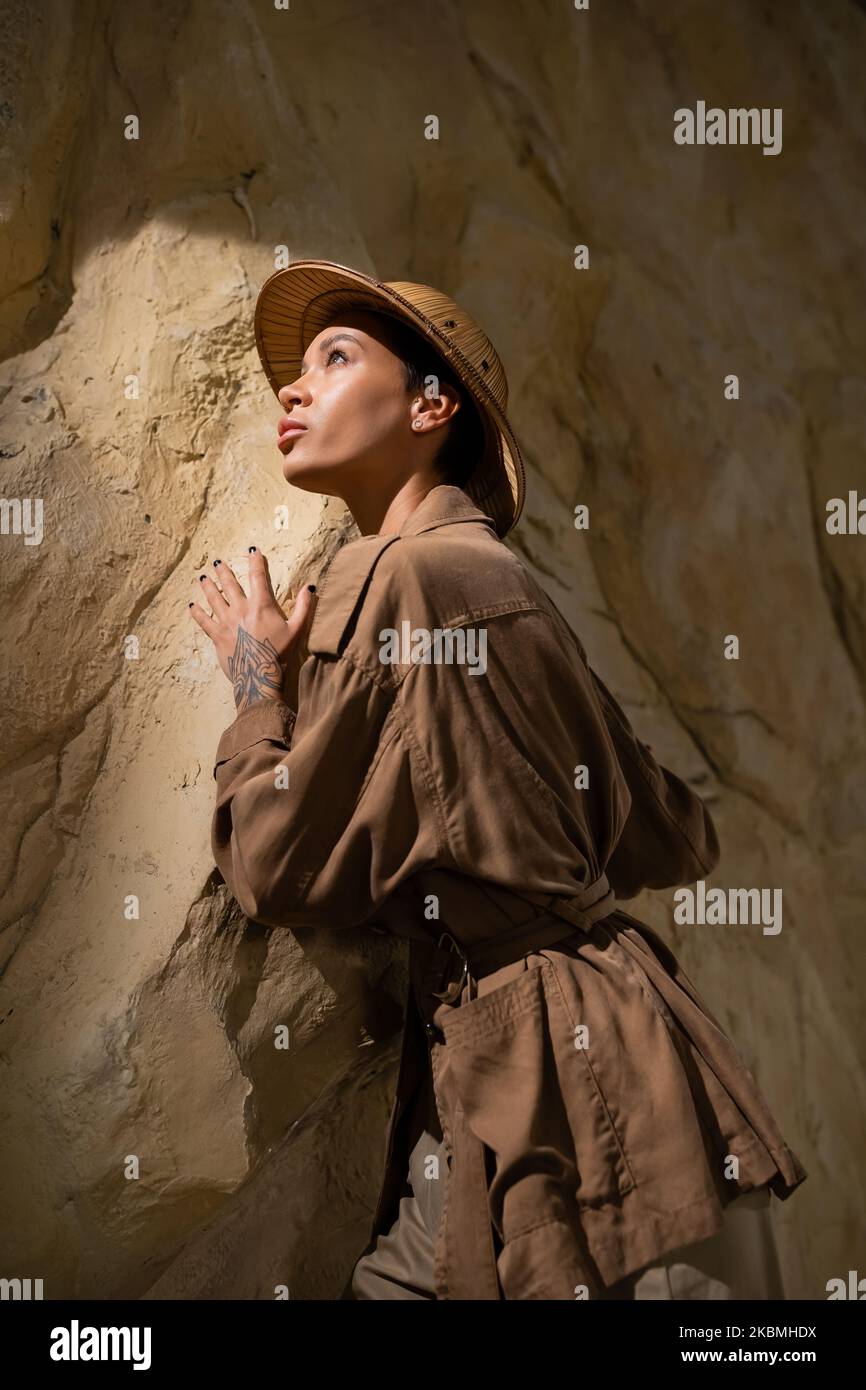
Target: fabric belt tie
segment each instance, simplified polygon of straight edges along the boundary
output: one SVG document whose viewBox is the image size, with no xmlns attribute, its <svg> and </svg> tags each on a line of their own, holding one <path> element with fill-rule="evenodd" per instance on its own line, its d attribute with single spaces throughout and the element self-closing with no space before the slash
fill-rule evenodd
<svg viewBox="0 0 866 1390">
<path fill-rule="evenodd" d="M 444 958 L 442 967 L 453 970 L 458 961 L 463 965 L 460 974 L 452 977 L 444 991 L 432 991 L 434 997 L 448 1003 L 455 1003 L 468 983 L 470 999 L 473 982 L 525 955 L 563 939 L 579 928 L 589 931 L 595 921 L 608 915 L 614 910 L 615 897 L 606 876 L 604 872 L 580 893 L 567 896 L 559 894 L 540 894 L 523 891 L 514 895 L 542 909 L 533 918 L 487 940 L 467 947 L 460 945 L 448 931 L 441 934 L 437 948 Z"/>
</svg>

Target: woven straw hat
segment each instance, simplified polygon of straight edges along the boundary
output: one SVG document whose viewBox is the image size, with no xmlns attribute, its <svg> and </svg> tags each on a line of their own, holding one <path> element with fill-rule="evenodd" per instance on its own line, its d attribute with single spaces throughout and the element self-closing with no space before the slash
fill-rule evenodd
<svg viewBox="0 0 866 1390">
<path fill-rule="evenodd" d="M 506 416 L 508 393 L 505 371 L 493 345 L 474 319 L 450 297 L 428 286 L 409 282 L 382 282 L 338 263 L 320 260 L 300 260 L 271 275 L 260 289 L 255 312 L 255 341 L 266 374 L 275 393 L 299 377 L 303 356 L 310 341 L 342 311 L 354 307 L 391 315 L 417 331 L 452 366 L 477 408 L 485 433 L 485 451 L 463 488 L 481 510 L 492 519 L 499 535 L 503 538 L 520 517 L 525 498 L 525 472 L 520 450 Z"/>
</svg>

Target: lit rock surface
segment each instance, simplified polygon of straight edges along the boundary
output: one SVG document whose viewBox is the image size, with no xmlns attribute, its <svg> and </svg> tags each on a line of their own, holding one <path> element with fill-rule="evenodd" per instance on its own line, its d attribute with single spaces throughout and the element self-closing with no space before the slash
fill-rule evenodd
<svg viewBox="0 0 866 1390">
<path fill-rule="evenodd" d="M 447 4 L 431 27 L 405 6 L 328 3 L 281 13 L 265 4 L 68 5 L 49 0 L 4 10 L 0 238 L 0 475 L 4 497 L 44 499 L 43 544 L 1 536 L 3 633 L 2 910 L 0 1013 L 0 1275 L 44 1277 L 46 1297 L 275 1297 L 337 1297 L 362 1243 L 378 1180 L 405 976 L 402 952 L 364 931 L 300 936 L 247 925 L 212 875 L 208 838 L 216 741 L 234 712 L 229 688 L 186 606 L 215 555 L 240 566 L 251 542 L 268 552 L 281 591 L 315 577 L 347 531 L 342 504 L 287 490 L 272 439 L 278 409 L 254 353 L 252 308 L 277 246 L 443 287 L 487 326 L 509 370 L 512 419 L 530 463 L 528 507 L 513 541 L 566 612 L 645 741 L 710 799 L 724 851 L 714 885 L 783 888 L 784 928 L 675 926 L 670 894 L 645 895 L 632 909 L 661 930 L 746 1057 L 810 1179 L 774 1214 L 789 1297 L 817 1298 L 862 1257 L 864 899 L 866 895 L 866 538 L 827 535 L 825 501 L 865 483 L 863 80 L 866 16 L 855 3 L 601 6 Z M 697 100 L 784 108 L 784 149 L 677 147 L 672 112 Z M 590 269 L 573 269 L 573 247 L 590 245 Z M 590 506 L 590 531 L 573 528 L 576 504 Z M 726 374 L 739 375 L 740 400 L 724 399 Z M 140 116 L 140 140 L 123 139 L 128 114 Z M 723 640 L 739 636 L 740 660 L 724 660 Z M 275 530 L 275 508 L 289 501 L 289 529 Z M 439 141 L 423 138 L 428 114 L 440 117 Z"/>
</svg>

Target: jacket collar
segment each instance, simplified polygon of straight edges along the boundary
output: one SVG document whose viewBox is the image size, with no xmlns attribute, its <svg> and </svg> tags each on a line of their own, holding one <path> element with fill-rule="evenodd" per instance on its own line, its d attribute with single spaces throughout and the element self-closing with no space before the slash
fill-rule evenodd
<svg viewBox="0 0 866 1390">
<path fill-rule="evenodd" d="M 309 653 L 340 655 L 345 644 L 345 636 L 369 577 L 383 551 L 402 537 L 412 536 L 441 527 L 464 522 L 482 522 L 490 526 L 492 534 L 496 537 L 495 522 L 476 506 L 467 493 L 454 485 L 440 484 L 433 487 L 409 516 L 397 533 L 362 536 L 344 544 L 333 557 L 320 584 L 319 599 L 307 639 Z"/>
<path fill-rule="evenodd" d="M 432 488 L 405 521 L 399 531 L 399 536 L 413 536 L 442 526 L 463 522 L 487 521 L 495 533 L 495 522 L 477 506 L 463 489 L 449 484 L 438 484 Z"/>
</svg>

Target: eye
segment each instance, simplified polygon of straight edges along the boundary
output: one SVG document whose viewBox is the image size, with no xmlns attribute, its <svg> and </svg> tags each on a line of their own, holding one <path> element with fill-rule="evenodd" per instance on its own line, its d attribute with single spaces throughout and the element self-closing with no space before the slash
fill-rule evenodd
<svg viewBox="0 0 866 1390">
<path fill-rule="evenodd" d="M 344 360 L 348 360 L 342 349 L 332 348 L 328 355 L 327 361 L 326 365 L 330 365 L 331 360 L 334 355 L 338 354 L 344 358 Z"/>
</svg>

